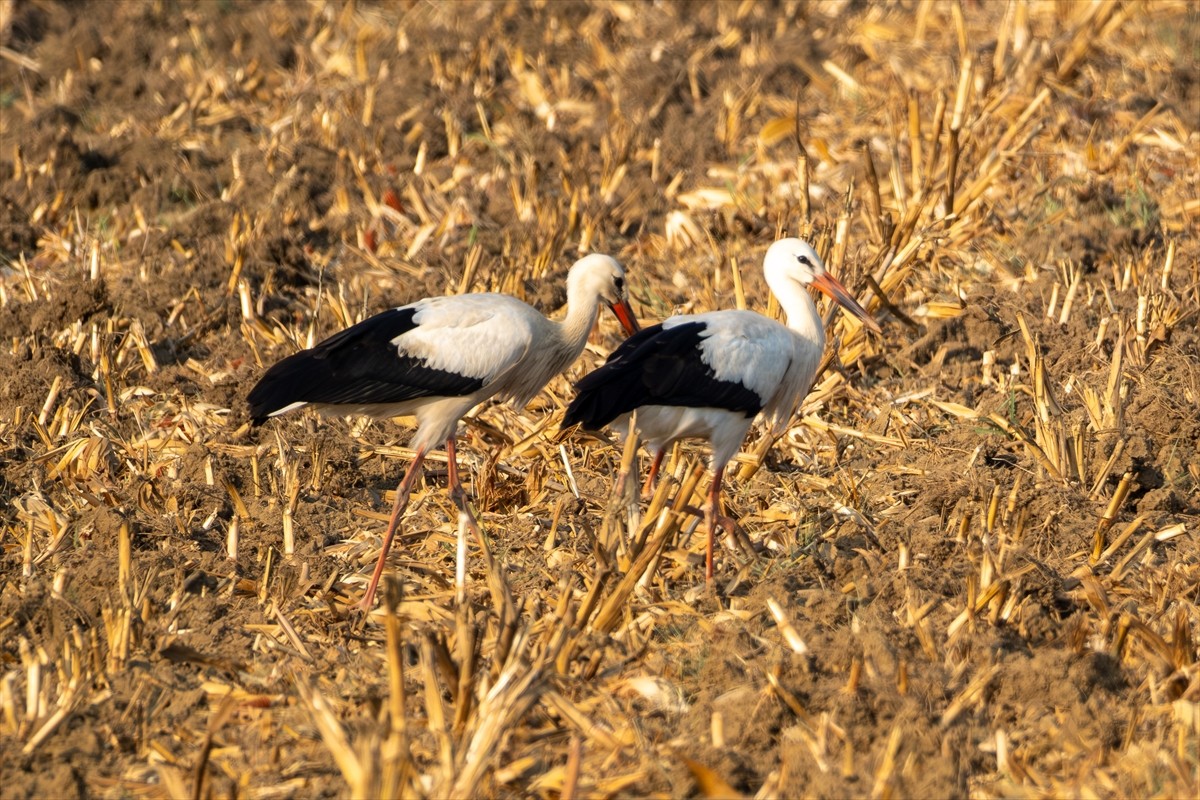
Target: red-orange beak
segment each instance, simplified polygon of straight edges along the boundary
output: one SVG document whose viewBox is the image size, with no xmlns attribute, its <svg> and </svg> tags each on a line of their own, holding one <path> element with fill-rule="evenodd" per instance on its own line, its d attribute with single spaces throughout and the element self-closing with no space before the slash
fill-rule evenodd
<svg viewBox="0 0 1200 800">
<path fill-rule="evenodd" d="M 627 300 L 623 299 L 611 304 L 610 307 L 626 332 L 627 336 L 631 336 L 640 331 L 640 327 L 634 314 Z"/>
<path fill-rule="evenodd" d="M 881 333 L 881 328 L 873 318 L 854 298 L 840 282 L 826 271 L 814 279 L 813 284 L 820 290 L 861 320 L 865 327 L 875 333 Z"/>
</svg>

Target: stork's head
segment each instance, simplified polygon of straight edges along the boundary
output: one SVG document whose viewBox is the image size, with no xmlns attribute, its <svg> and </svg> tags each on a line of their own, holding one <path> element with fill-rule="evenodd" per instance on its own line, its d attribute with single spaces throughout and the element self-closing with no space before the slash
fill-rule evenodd
<svg viewBox="0 0 1200 800">
<path fill-rule="evenodd" d="M 568 299 L 583 302 L 595 298 L 609 305 L 629 336 L 637 332 L 639 327 L 628 301 L 627 280 L 624 268 L 612 257 L 602 254 L 590 254 L 578 260 L 570 269 L 567 280 Z"/>
<path fill-rule="evenodd" d="M 825 266 L 811 245 L 797 238 L 786 238 L 777 241 L 769 248 L 764 258 L 764 271 L 769 285 L 778 285 L 785 281 L 797 282 L 803 286 L 813 286 L 830 297 L 861 320 L 868 329 L 878 333 L 880 329 L 876 322 L 839 281 L 826 271 Z"/>
</svg>

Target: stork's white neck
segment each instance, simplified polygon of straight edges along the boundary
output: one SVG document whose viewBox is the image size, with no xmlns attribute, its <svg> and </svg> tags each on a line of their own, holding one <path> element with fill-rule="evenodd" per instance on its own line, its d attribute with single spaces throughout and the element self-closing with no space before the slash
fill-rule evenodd
<svg viewBox="0 0 1200 800">
<path fill-rule="evenodd" d="M 817 307 L 809 291 L 797 281 L 787 276 L 773 276 L 768 273 L 767 279 L 769 287 L 778 300 L 785 313 L 787 327 L 806 340 L 816 343 L 818 347 L 823 348 L 825 339 L 825 333 Z"/>
<path fill-rule="evenodd" d="M 594 293 L 575 290 L 575 286 L 568 284 L 567 312 L 565 318 L 557 324 L 559 335 L 563 369 L 577 358 L 585 346 L 589 335 L 596 322 L 599 310 L 600 300 Z"/>
</svg>

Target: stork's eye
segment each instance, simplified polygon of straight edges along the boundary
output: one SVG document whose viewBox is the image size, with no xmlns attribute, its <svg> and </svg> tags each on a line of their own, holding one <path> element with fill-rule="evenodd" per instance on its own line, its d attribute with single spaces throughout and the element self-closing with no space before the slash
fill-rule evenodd
<svg viewBox="0 0 1200 800">
<path fill-rule="evenodd" d="M 614 281 L 616 289 L 620 292 L 624 290 L 625 282 L 624 278 L 617 276 Z"/>
<path fill-rule="evenodd" d="M 800 264 L 810 267 L 812 267 L 812 263 L 807 256 L 802 254 L 802 255 L 797 256 L 797 259 Z"/>
</svg>

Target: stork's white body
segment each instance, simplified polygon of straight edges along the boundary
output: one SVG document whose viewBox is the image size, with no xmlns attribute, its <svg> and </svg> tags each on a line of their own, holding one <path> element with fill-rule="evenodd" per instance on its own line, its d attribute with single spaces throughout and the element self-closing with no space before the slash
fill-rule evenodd
<svg viewBox="0 0 1200 800">
<path fill-rule="evenodd" d="M 273 413 L 272 417 L 302 405 L 313 405 L 320 413 L 336 415 L 359 414 L 381 419 L 414 414 L 419 425 L 409 445 L 414 449 L 429 449 L 447 440 L 464 414 L 479 403 L 494 397 L 519 409 L 532 400 L 551 379 L 567 368 L 582 350 L 598 312 L 598 301 L 582 308 L 562 322 L 551 320 L 516 298 L 495 292 L 423 299 L 412 304 L 414 328 L 389 339 L 396 352 L 421 362 L 429 369 L 479 379 L 483 383 L 477 390 L 460 396 L 422 397 L 395 402 L 361 404 L 349 403 L 297 403 Z"/>
<path fill-rule="evenodd" d="M 763 414 L 777 431 L 786 425 L 814 380 L 824 350 L 825 334 L 817 308 L 806 288 L 810 283 L 830 295 L 875 330 L 879 328 L 869 315 L 825 269 L 811 246 L 795 238 L 774 242 L 763 259 L 766 282 L 787 315 L 786 325 L 752 312 L 731 310 L 672 317 L 629 338 L 604 365 L 577 383 L 578 394 L 567 410 L 564 425 L 579 424 L 591 430 L 612 424 L 627 436 L 631 414 L 654 459 L 644 489 L 649 492 L 666 448 L 679 439 L 698 437 L 710 441 L 714 476 L 709 498 L 708 518 L 707 577 L 712 578 L 712 528 L 719 516 L 719 492 L 725 466 L 735 456 L 756 415 Z"/>
<path fill-rule="evenodd" d="M 789 313 L 789 321 L 817 319 L 819 324 L 796 330 L 751 311 L 732 310 L 673 317 L 661 323 L 665 332 L 684 324 L 702 324 L 704 333 L 695 355 L 699 363 L 711 370 L 715 380 L 744 386 L 759 398 L 760 414 L 776 432 L 789 421 L 799 403 L 810 388 L 824 351 L 825 335 L 811 297 L 803 290 L 797 300 L 812 307 L 811 315 Z M 754 415 L 719 407 L 692 407 L 673 405 L 649 404 L 637 407 L 637 426 L 648 447 L 655 456 L 680 439 L 701 438 L 710 441 L 712 463 L 725 465 L 735 456 L 754 421 Z M 623 414 L 613 424 L 623 438 L 628 434 L 630 414 Z"/>
<path fill-rule="evenodd" d="M 578 260 L 567 277 L 568 312 L 562 322 L 549 320 L 531 306 L 507 295 L 487 293 L 429 298 L 378 314 L 274 365 L 251 391 L 248 400 L 255 423 L 309 405 L 326 414 L 365 414 L 379 418 L 415 414 L 419 425 L 411 443 L 416 455 L 399 486 L 382 551 L 361 605 L 370 609 L 395 530 L 426 452 L 444 440 L 447 446 L 450 489 L 456 501 L 461 499 L 454 448 L 455 429 L 462 415 L 481 402 L 496 395 L 521 407 L 579 356 L 595 323 L 601 301 L 610 305 L 629 333 L 637 326 L 627 302 L 624 270 L 613 258 L 595 253 Z"/>
</svg>

